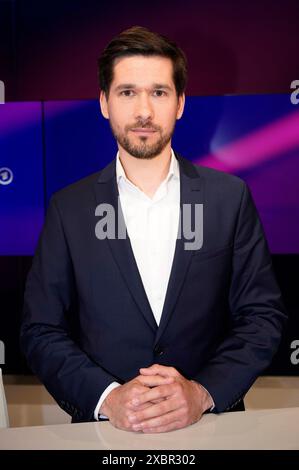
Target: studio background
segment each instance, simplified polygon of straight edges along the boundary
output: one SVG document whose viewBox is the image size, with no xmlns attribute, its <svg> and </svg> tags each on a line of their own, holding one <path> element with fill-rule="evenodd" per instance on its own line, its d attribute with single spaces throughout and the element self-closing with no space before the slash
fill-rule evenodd
<svg viewBox="0 0 299 470">
<path fill-rule="evenodd" d="M 24 400 L 27 395 L 37 413 L 34 419 L 23 407 L 22 423 L 45 421 L 37 405 L 45 403 L 52 407 L 51 400 L 31 375 L 19 350 L 18 338 L 25 282 L 51 194 L 62 187 L 104 167 L 115 155 L 116 147 L 107 123 L 101 116 L 97 100 L 98 92 L 96 63 L 100 52 L 114 35 L 133 25 L 141 25 L 170 37 L 185 51 L 190 66 L 185 114 L 177 126 L 173 147 L 184 156 L 198 163 L 236 174 L 246 180 L 251 189 L 265 228 L 273 259 L 274 267 L 290 319 L 279 350 L 271 366 L 265 373 L 265 389 L 259 388 L 260 395 L 278 384 L 272 377 L 299 377 L 299 297 L 298 290 L 299 266 L 299 106 L 291 102 L 291 83 L 299 77 L 299 4 L 296 0 L 224 1 L 216 0 L 151 2 L 147 4 L 135 1 L 121 2 L 69 0 L 59 1 L 5 0 L 0 2 L 0 78 L 5 84 L 5 104 L 0 105 L 0 169 L 9 168 L 14 176 L 11 184 L 0 184 L 0 337 L 6 353 L 1 365 L 8 385 L 8 398 L 11 409 L 20 410 L 19 389 L 13 388 L 13 384 L 29 384 L 22 391 Z M 51 418 L 48 411 L 46 419 L 66 419 L 61 415 Z M 294 382 L 285 382 L 293 392 Z M 257 403 L 256 396 L 252 396 L 251 404 Z"/>
</svg>

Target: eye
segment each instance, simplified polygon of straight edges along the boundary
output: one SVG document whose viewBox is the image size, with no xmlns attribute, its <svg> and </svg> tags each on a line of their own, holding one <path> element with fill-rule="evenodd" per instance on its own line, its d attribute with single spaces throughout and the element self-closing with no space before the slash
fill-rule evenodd
<svg viewBox="0 0 299 470">
<path fill-rule="evenodd" d="M 131 90 L 127 89 L 129 90 L 124 90 L 119 94 L 123 96 L 129 97 L 133 96 L 133 90 Z"/>
<path fill-rule="evenodd" d="M 166 92 L 162 90 L 158 90 L 160 89 L 154 91 L 154 93 L 157 94 L 155 95 L 159 97 L 166 96 Z"/>
</svg>

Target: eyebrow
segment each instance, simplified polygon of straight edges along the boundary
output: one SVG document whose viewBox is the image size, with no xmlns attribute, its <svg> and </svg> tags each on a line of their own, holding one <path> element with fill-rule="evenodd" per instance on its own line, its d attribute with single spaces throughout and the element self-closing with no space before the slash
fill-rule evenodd
<svg viewBox="0 0 299 470">
<path fill-rule="evenodd" d="M 121 84 L 116 87 L 115 90 L 116 91 L 121 91 L 119 90 L 138 88 L 136 85 L 137 84 L 129 83 L 124 83 L 126 84 Z M 157 89 L 164 89 L 170 91 L 172 91 L 172 89 L 169 85 L 165 84 L 158 83 L 154 83 L 152 86 L 152 88 Z"/>
</svg>

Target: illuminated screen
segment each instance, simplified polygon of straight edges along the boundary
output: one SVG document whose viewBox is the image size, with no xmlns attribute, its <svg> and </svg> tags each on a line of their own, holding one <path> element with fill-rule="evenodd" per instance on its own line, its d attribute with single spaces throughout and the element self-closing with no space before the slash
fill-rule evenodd
<svg viewBox="0 0 299 470">
<path fill-rule="evenodd" d="M 173 141 L 173 148 L 183 156 L 197 163 L 237 175 L 247 182 L 251 190 L 263 223 L 272 253 L 299 253 L 299 110 L 291 104 L 289 94 L 272 95 L 260 95 L 188 97 L 183 117 L 178 121 Z M 97 99 L 85 101 L 67 101 L 35 103 L 8 103 L 0 106 L 0 212 L 1 218 L 0 241 L 0 255 L 33 255 L 42 225 L 46 206 L 52 193 L 89 174 L 100 170 L 114 158 L 117 148 L 108 123 L 101 115 Z"/>
<path fill-rule="evenodd" d="M 42 110 L 41 103 L 9 103 L 0 105 L 0 255 L 26 255 L 33 253 L 44 219 L 44 182 L 42 128 Z"/>
</svg>

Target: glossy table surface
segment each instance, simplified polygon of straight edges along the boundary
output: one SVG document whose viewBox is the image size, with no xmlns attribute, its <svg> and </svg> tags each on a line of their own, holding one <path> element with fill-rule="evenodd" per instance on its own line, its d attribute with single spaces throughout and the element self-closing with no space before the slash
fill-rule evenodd
<svg viewBox="0 0 299 470">
<path fill-rule="evenodd" d="M 108 422 L 92 423 L 68 424 L 0 429 L 0 449 L 84 449 L 111 450 L 115 449 L 124 450 L 145 450 L 162 449 L 166 450 L 219 449 L 299 449 L 299 408 L 284 408 L 269 410 L 258 410 L 242 412 L 226 413 L 218 415 L 212 414 L 204 415 L 200 421 L 195 424 L 184 429 L 158 434 L 146 434 L 123 431 L 115 428 Z"/>
</svg>

